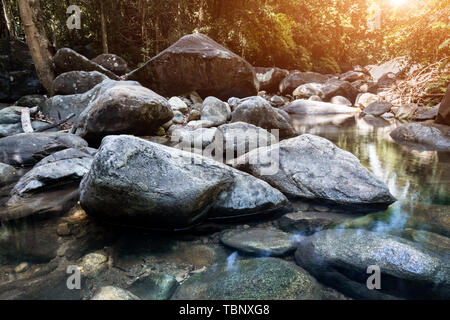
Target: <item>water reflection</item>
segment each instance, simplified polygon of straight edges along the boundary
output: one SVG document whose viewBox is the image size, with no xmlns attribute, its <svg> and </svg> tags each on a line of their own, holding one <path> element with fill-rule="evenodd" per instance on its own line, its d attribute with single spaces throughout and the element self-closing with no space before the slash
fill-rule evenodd
<svg viewBox="0 0 450 320">
<path fill-rule="evenodd" d="M 344 223 L 345 226 L 367 228 L 377 232 L 390 233 L 409 228 L 431 231 L 449 237 L 450 223 L 450 154 L 442 152 L 413 150 L 395 143 L 390 136 L 390 132 L 400 124 L 394 120 L 367 121 L 357 115 L 353 116 L 344 115 L 334 116 L 329 116 L 293 116 L 292 123 L 298 133 L 309 133 L 319 135 L 332 141 L 341 148 L 352 153 L 379 179 L 387 184 L 392 194 L 399 200 L 386 210 Z"/>
</svg>

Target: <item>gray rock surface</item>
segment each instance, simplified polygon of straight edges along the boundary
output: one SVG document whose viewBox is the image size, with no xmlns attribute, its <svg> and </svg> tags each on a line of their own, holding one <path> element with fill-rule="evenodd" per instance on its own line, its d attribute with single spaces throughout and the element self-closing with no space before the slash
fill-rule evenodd
<svg viewBox="0 0 450 320">
<path fill-rule="evenodd" d="M 350 107 L 343 105 L 335 104 L 324 102 L 298 99 L 280 109 L 290 114 L 316 115 L 325 114 L 355 114 L 361 111 L 357 108 Z"/>
<path fill-rule="evenodd" d="M 90 72 L 82 71 L 70 71 L 72 72 L 63 73 L 56 77 L 53 83 L 53 87 L 56 95 L 68 95 L 84 93 L 90 90 L 98 84 L 109 78 L 102 73 L 95 71 Z"/>
<path fill-rule="evenodd" d="M 407 123 L 393 130 L 390 135 L 398 143 L 412 146 L 416 148 L 429 150 L 450 151 L 450 127 L 445 125 L 426 123 Z"/>
</svg>

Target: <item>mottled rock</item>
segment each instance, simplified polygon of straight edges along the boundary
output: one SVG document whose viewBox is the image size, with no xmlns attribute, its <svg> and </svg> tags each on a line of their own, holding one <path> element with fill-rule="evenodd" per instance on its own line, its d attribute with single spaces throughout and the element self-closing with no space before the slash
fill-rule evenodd
<svg viewBox="0 0 450 320">
<path fill-rule="evenodd" d="M 390 135 L 397 143 L 409 145 L 413 147 L 429 150 L 450 151 L 450 126 L 427 123 L 407 123 L 393 130 Z"/>
<path fill-rule="evenodd" d="M 178 286 L 176 279 L 171 276 L 164 274 L 153 274 L 139 279 L 135 282 L 128 289 L 129 291 L 143 300 L 166 300 L 170 299 L 173 294 L 176 290 Z"/>
<path fill-rule="evenodd" d="M 98 84 L 109 78 L 102 73 L 95 71 L 90 72 L 82 71 L 72 71 L 70 72 L 64 73 L 55 78 L 53 85 L 54 91 L 56 95 L 68 95 L 84 93 L 90 90 Z"/>
<path fill-rule="evenodd" d="M 377 117 L 389 112 L 392 108 L 392 104 L 388 102 L 381 101 L 377 101 L 370 104 L 364 109 L 362 113 L 365 115 L 371 115 Z"/>
<path fill-rule="evenodd" d="M 16 177 L 16 173 L 17 175 L 15 168 L 9 165 L 2 163 L 0 163 L 0 186 L 3 186 L 14 180 Z"/>
<path fill-rule="evenodd" d="M 114 73 L 115 74 L 120 76 L 125 74 L 127 70 L 128 66 L 126 61 L 122 58 L 114 54 L 108 53 L 110 54 L 102 54 L 91 60 L 93 62 Z"/>
</svg>

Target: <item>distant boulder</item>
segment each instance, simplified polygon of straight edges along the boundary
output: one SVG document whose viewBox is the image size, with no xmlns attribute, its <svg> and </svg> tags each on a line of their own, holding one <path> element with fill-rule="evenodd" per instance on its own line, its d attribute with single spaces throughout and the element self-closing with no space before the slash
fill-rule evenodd
<svg viewBox="0 0 450 320">
<path fill-rule="evenodd" d="M 125 74 L 127 70 L 128 66 L 126 61 L 122 58 L 114 54 L 102 54 L 91 60 L 95 63 L 120 76 Z"/>
<path fill-rule="evenodd" d="M 274 67 L 270 68 L 260 67 L 255 68 L 257 78 L 259 82 L 259 91 L 265 91 L 268 93 L 277 93 L 279 90 L 279 86 L 282 80 L 289 75 L 289 71 L 287 70 Z"/>
<path fill-rule="evenodd" d="M 390 135 L 397 143 L 409 145 L 418 149 L 445 151 L 450 151 L 450 127 L 445 125 L 426 123 L 407 123 L 393 130 Z"/>
<path fill-rule="evenodd" d="M 198 33 L 185 36 L 150 60 L 143 66 L 127 75 L 127 79 L 139 81 L 143 85 L 165 96 L 174 96 L 186 94 L 195 91 L 203 97 L 213 96 L 225 101 L 232 97 L 244 97 L 256 95 L 258 91 L 258 85 L 253 67 L 245 60 L 203 34 Z"/>
<path fill-rule="evenodd" d="M 279 92 L 283 95 L 288 95 L 292 94 L 295 89 L 299 86 L 308 83 L 325 83 L 329 78 L 329 76 L 318 73 L 312 72 L 303 72 L 295 70 L 290 73 L 287 77 L 282 80 L 279 86 Z"/>
</svg>

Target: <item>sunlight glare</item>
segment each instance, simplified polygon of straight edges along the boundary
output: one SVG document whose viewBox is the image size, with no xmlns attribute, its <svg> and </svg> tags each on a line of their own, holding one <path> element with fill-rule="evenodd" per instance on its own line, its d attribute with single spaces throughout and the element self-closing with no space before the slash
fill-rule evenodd
<svg viewBox="0 0 450 320">
<path fill-rule="evenodd" d="M 399 6 L 403 5 L 408 1 L 406 0 L 390 0 L 392 6 Z"/>
</svg>

